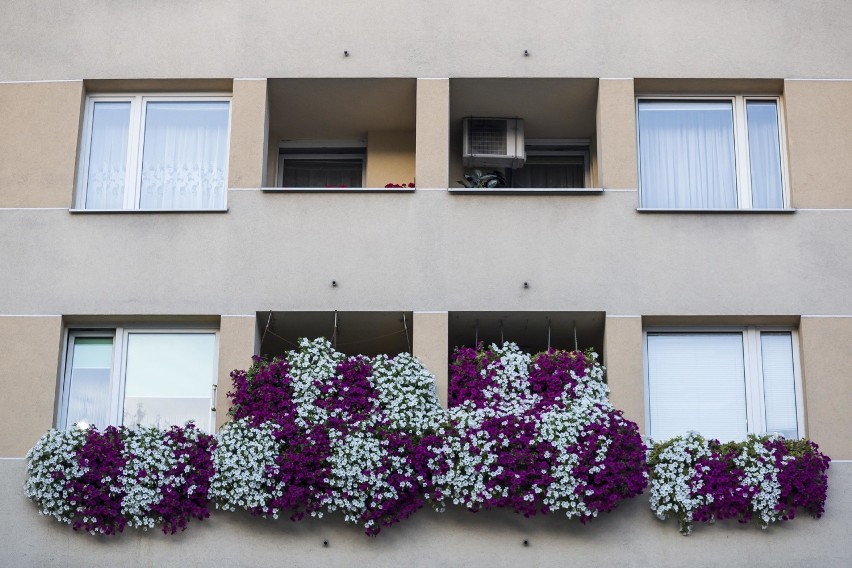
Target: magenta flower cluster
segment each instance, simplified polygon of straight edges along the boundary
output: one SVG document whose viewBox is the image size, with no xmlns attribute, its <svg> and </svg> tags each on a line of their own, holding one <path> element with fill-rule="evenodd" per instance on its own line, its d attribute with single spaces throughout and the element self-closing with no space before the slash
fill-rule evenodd
<svg viewBox="0 0 852 568">
<path fill-rule="evenodd" d="M 655 444 L 649 458 L 651 473 L 651 506 L 662 520 L 673 515 L 678 519 L 682 533 L 690 534 L 693 523 L 730 519 L 743 523 L 756 522 L 764 528 L 774 522 L 793 519 L 800 512 L 805 512 L 818 519 L 823 514 L 827 492 L 827 472 L 831 459 L 821 452 L 816 444 L 808 440 L 786 440 L 778 436 L 749 436 L 746 441 L 721 444 L 718 440 L 706 440 L 698 434 L 691 434 Z"/>
<path fill-rule="evenodd" d="M 609 404 L 601 369 L 592 353 L 549 350 L 530 359 L 511 344 L 501 347 L 456 348 L 450 370 L 449 398 L 451 407 L 450 448 L 442 457 L 453 462 L 445 465 L 454 472 L 450 486 L 443 491 L 472 510 L 509 507 L 526 516 L 561 509 L 585 522 L 599 513 L 612 511 L 620 501 L 641 494 L 647 484 L 646 450 L 637 427 Z M 469 463 L 475 475 L 468 477 L 458 463 Z"/>
<path fill-rule="evenodd" d="M 216 483 L 218 499 L 226 509 L 245 508 L 255 515 L 277 517 L 280 512 L 289 513 L 291 520 L 300 520 L 306 513 L 319 516 L 325 511 L 342 510 L 348 520 L 361 524 L 369 536 L 377 535 L 381 529 L 406 518 L 423 506 L 430 487 L 430 445 L 435 436 L 433 426 L 408 427 L 428 410 L 416 399 L 425 397 L 426 406 L 439 410 L 432 378 L 409 354 L 389 358 L 346 357 L 330 348 L 328 341 L 304 342 L 301 351 L 290 353 L 290 359 L 263 360 L 257 357 L 250 370 L 233 372 L 232 412 L 236 424 L 223 433 L 224 447 L 219 458 L 220 468 Z M 241 470 L 238 453 L 230 449 L 259 437 L 266 450 L 256 492 L 247 492 L 238 487 Z M 271 431 L 272 440 L 259 434 L 261 428 Z M 254 428 L 253 434 L 244 430 Z"/>
<path fill-rule="evenodd" d="M 75 530 L 84 530 L 93 534 L 115 535 L 128 527 L 148 529 L 160 524 L 163 532 L 172 534 L 185 529 L 191 518 L 201 520 L 209 516 L 208 493 L 213 473 L 213 453 L 217 442 L 212 436 L 202 433 L 191 423 L 164 431 L 154 428 L 105 427 L 101 432 L 96 428 L 48 431 L 28 453 L 28 477 L 24 493 L 38 504 L 42 513 L 72 525 Z"/>
</svg>

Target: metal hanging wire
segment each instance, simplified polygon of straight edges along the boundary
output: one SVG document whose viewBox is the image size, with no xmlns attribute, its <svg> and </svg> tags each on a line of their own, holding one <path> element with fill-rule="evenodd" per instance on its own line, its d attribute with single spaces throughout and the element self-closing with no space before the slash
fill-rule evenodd
<svg viewBox="0 0 852 568">
<path fill-rule="evenodd" d="M 550 318 L 547 318 L 547 350 L 550 351 L 551 347 L 551 322 Z"/>
<path fill-rule="evenodd" d="M 408 352 L 412 354 L 411 341 L 409 337 L 409 333 L 408 330 L 406 316 L 404 311 L 402 314 L 403 319 L 403 323 L 406 340 L 408 348 Z"/>
<path fill-rule="evenodd" d="M 334 324 L 332 336 L 332 344 L 335 349 L 337 348 L 338 332 L 338 312 L 336 309 L 334 312 Z"/>
<path fill-rule="evenodd" d="M 572 320 L 573 325 L 574 341 L 574 345 L 575 351 L 579 351 L 578 346 L 577 331 L 576 320 Z"/>
<path fill-rule="evenodd" d="M 264 341 L 267 335 L 270 331 L 270 326 L 273 314 L 272 310 L 269 310 L 267 322 L 263 333 L 260 342 L 260 351 L 263 352 Z"/>
</svg>

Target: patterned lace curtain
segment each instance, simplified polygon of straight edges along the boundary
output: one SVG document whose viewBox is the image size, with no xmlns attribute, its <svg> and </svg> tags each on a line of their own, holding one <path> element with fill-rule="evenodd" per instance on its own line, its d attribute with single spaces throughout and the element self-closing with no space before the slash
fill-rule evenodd
<svg viewBox="0 0 852 568">
<path fill-rule="evenodd" d="M 122 209 L 125 192 L 129 127 L 131 106 L 129 102 L 99 102 L 94 104 L 92 119 L 92 129 L 87 172 L 85 209 Z"/>
<path fill-rule="evenodd" d="M 200 209 L 223 208 L 225 201 L 229 106 L 226 101 L 206 101 L 202 102 L 147 102 L 140 199 L 139 208 L 144 209 Z"/>
</svg>

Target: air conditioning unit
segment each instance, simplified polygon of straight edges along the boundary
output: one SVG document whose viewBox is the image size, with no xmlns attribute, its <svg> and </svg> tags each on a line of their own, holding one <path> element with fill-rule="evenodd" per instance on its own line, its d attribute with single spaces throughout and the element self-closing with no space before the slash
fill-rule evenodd
<svg viewBox="0 0 852 568">
<path fill-rule="evenodd" d="M 512 118 L 491 118 L 469 117 L 463 120 L 463 166 L 468 167 L 476 166 L 501 168 L 506 167 L 516 169 L 522 167 L 526 159 L 524 141 L 524 123 L 522 119 Z"/>
</svg>

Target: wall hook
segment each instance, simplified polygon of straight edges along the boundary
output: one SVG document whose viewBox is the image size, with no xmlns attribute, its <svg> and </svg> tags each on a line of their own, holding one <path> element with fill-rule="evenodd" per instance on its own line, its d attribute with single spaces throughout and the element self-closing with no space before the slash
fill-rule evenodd
<svg viewBox="0 0 852 568">
<path fill-rule="evenodd" d="M 348 57 L 349 56 L 349 52 L 346 50 L 344 50 L 343 55 L 344 53 L 344 57 Z"/>
</svg>

